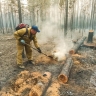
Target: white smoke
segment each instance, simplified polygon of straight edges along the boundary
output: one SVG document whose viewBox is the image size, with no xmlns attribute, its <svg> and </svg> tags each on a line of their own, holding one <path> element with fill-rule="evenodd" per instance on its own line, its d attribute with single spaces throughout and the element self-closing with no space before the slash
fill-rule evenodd
<svg viewBox="0 0 96 96">
<path fill-rule="evenodd" d="M 54 40 L 55 45 L 56 45 L 54 49 L 52 49 L 56 51 L 55 53 L 53 50 L 53 56 L 59 60 L 57 61 L 63 60 L 66 54 L 68 54 L 69 51 L 73 45 L 72 41 L 68 39 L 65 39 L 62 35 L 61 37 L 63 38 L 58 37 L 60 38 Z"/>
<path fill-rule="evenodd" d="M 55 17 L 50 18 L 50 20 L 48 20 L 41 25 L 41 29 L 40 30 L 41 32 L 37 34 L 39 40 L 39 44 L 49 43 L 47 42 L 51 40 L 54 42 L 55 46 L 55 47 L 52 52 L 53 55 L 54 53 L 54 56 L 60 60 L 61 59 L 62 59 L 72 46 L 73 46 L 71 40 L 69 39 L 65 39 L 64 36 L 64 30 L 62 30 L 62 28 L 60 26 L 60 21 L 61 19 L 59 15 L 57 14 L 59 13 L 53 13 L 51 14 Z M 58 10 L 58 7 L 55 6 L 55 10 Z M 51 8 L 52 11 L 52 13 L 54 9 Z M 55 51 L 57 52 L 54 52 Z"/>
<path fill-rule="evenodd" d="M 69 50 L 69 48 L 70 50 L 73 45 L 72 41 L 70 40 L 72 39 L 67 38 L 69 39 L 65 39 L 64 36 L 64 32 L 60 31 L 59 27 L 55 26 L 57 25 L 53 25 L 50 23 L 45 23 L 47 24 L 43 24 L 47 26 L 43 27 L 40 34 L 38 34 L 39 44 L 49 43 L 47 42 L 51 40 L 53 40 L 51 41 L 55 44 L 55 48 L 51 50 L 49 50 L 53 52 L 50 54 L 54 55 L 54 58 L 58 58 L 58 60 L 62 60 L 65 56 L 65 54 L 67 54 Z M 54 52 L 55 51 L 57 52 Z"/>
</svg>

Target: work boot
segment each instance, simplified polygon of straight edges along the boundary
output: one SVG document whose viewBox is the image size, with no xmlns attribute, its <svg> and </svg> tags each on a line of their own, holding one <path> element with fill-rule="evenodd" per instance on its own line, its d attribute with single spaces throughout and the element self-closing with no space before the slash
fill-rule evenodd
<svg viewBox="0 0 96 96">
<path fill-rule="evenodd" d="M 20 69 L 24 69 L 26 67 L 24 65 L 18 64 L 18 66 Z"/>
<path fill-rule="evenodd" d="M 28 64 L 30 64 L 34 65 L 36 63 L 32 60 L 28 60 Z"/>
</svg>

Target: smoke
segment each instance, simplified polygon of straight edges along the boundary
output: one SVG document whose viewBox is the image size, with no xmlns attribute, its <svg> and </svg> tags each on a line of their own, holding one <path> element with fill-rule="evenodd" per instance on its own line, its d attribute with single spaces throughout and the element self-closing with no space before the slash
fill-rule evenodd
<svg viewBox="0 0 96 96">
<path fill-rule="evenodd" d="M 55 46 L 55 48 L 54 48 L 52 53 L 55 59 L 56 57 L 58 61 L 59 61 L 64 59 L 66 54 L 68 54 L 69 51 L 73 45 L 72 41 L 71 40 L 67 38 L 67 39 L 62 36 L 61 37 L 63 38 L 60 38 L 56 37 L 58 38 L 54 40 Z"/>
<path fill-rule="evenodd" d="M 42 44 L 47 43 L 51 40 L 52 40 L 51 43 L 52 41 L 55 45 L 55 48 L 49 51 L 52 51 L 52 53 L 50 54 L 54 55 L 55 58 L 58 58 L 58 60 L 61 60 L 63 57 L 64 59 L 65 53 L 66 55 L 69 50 L 73 45 L 70 39 L 68 39 L 64 38 L 64 31 L 62 27 L 61 29 L 60 21 L 61 19 L 64 20 L 61 18 L 59 17 L 58 12 L 54 12 L 53 14 L 54 8 L 53 10 L 54 7 L 53 7 L 49 10 L 53 12 L 50 14 L 52 18 L 51 18 L 48 20 L 45 21 L 47 22 L 43 22 L 40 28 L 42 28 L 40 30 L 41 32 L 37 34 L 37 36 L 39 44 Z M 55 6 L 55 10 L 58 10 L 58 5 L 57 7 Z"/>
<path fill-rule="evenodd" d="M 60 26 L 59 28 L 58 23 L 53 24 L 50 20 L 50 22 L 47 22 L 43 23 L 42 28 L 40 31 L 42 32 L 38 33 L 38 40 L 39 44 L 51 43 L 48 41 L 52 40 L 50 41 L 53 42 L 55 46 L 54 49 L 50 50 L 52 53 L 51 54 L 55 57 L 53 58 L 58 58 L 58 60 L 62 60 L 65 56 L 65 54 L 67 54 L 69 50 L 69 48 L 70 50 L 73 45 L 72 40 L 68 38 L 66 38 L 68 39 L 64 38 L 64 31 L 63 33 L 62 29 L 60 29 Z"/>
<path fill-rule="evenodd" d="M 42 44 L 47 43 L 52 40 L 53 43 L 54 41 L 55 47 L 55 48 L 51 50 L 53 50 L 52 53 L 54 56 L 54 57 L 59 59 L 59 60 L 63 58 L 73 46 L 72 39 L 75 40 L 76 40 L 81 37 L 84 36 L 88 36 L 89 29 L 81 29 L 83 28 L 79 29 L 78 28 L 76 29 L 70 30 L 70 27 L 69 30 L 67 32 L 67 38 L 64 38 L 64 15 L 65 17 L 63 10 L 60 9 L 60 6 L 56 5 L 53 6 L 53 4 L 47 11 L 48 15 L 47 13 L 47 19 L 46 21 L 42 23 L 41 20 L 39 23 L 40 27 L 40 31 L 41 31 L 39 35 L 38 33 L 39 44 Z M 82 5 L 78 6 L 81 8 L 80 6 Z"/>
<path fill-rule="evenodd" d="M 61 34 L 62 30 L 61 32 L 62 29 L 59 27 L 61 27 L 60 23 L 61 19 L 64 20 L 60 16 L 60 14 L 58 14 L 60 10 L 58 5 L 56 5 L 52 6 L 54 5 L 50 6 L 51 7 L 47 10 L 47 14 L 46 21 L 42 21 L 44 22 L 40 21 L 38 24 L 40 27 L 40 31 L 41 31 L 39 35 L 38 33 L 39 42 L 41 43 L 45 43 L 49 40 L 51 39 L 49 38 L 53 38 L 58 36 L 60 32 Z"/>
<path fill-rule="evenodd" d="M 54 24 L 50 23 L 52 22 L 47 22 L 46 20 L 46 22 L 42 24 L 42 29 L 39 31 L 41 31 L 39 35 L 38 33 L 39 43 L 42 44 L 43 44 L 50 40 L 50 38 L 54 38 L 57 37 L 58 33 L 57 30 L 58 32 L 58 27 Z"/>
</svg>

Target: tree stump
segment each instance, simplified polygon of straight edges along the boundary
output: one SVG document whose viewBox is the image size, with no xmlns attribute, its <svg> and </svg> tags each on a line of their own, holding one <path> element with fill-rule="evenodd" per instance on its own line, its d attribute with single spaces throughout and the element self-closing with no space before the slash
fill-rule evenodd
<svg viewBox="0 0 96 96">
<path fill-rule="evenodd" d="M 73 61 L 71 57 L 70 57 L 68 58 L 67 58 L 66 62 L 63 67 L 63 68 L 59 76 L 58 75 L 58 80 L 63 83 L 66 83 L 68 81 L 69 73 L 73 63 Z"/>
<path fill-rule="evenodd" d="M 87 44 L 88 43 L 92 43 L 93 41 L 93 35 L 94 31 L 92 30 L 90 30 L 88 36 Z"/>
</svg>

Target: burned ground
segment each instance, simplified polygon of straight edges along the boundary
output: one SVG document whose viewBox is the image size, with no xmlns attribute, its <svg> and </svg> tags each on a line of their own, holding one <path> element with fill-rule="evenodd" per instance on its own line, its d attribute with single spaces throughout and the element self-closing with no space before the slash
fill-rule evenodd
<svg viewBox="0 0 96 96">
<path fill-rule="evenodd" d="M 2 36 L 1 34 L 0 39 L 0 91 L 0 96 L 22 96 L 26 96 L 23 94 L 27 93 L 31 96 L 28 92 L 31 90 L 31 89 L 29 85 L 31 84 L 36 84 L 33 82 L 33 83 L 30 81 L 30 77 L 29 74 L 33 74 L 35 72 L 41 76 L 38 77 L 42 78 L 42 74 L 43 74 L 46 72 L 50 72 L 52 75 L 52 79 L 50 84 L 49 85 L 47 90 L 46 91 L 44 96 L 96 96 L 96 57 L 95 52 L 96 54 L 96 50 L 94 49 L 83 47 L 80 48 L 78 52 L 79 53 L 72 56 L 74 62 L 73 63 L 70 73 L 68 82 L 65 84 L 61 84 L 58 80 L 57 78 L 61 71 L 63 66 L 63 60 L 62 62 L 58 62 L 47 57 L 35 51 L 33 51 L 33 54 L 34 60 L 36 63 L 35 65 L 31 65 L 26 63 L 27 59 L 25 57 L 24 62 L 24 63 L 26 67 L 25 70 L 18 69 L 16 63 L 16 45 L 15 40 L 12 35 L 6 35 Z M 23 84 L 21 84 L 24 88 L 24 83 L 25 85 L 30 84 L 28 85 L 27 89 L 29 88 L 30 90 L 26 90 L 22 92 L 20 90 L 21 86 L 18 87 L 18 89 L 14 91 L 14 89 L 15 88 L 17 88 L 16 85 L 15 86 L 17 80 L 20 79 L 19 75 L 24 72 L 28 72 L 26 77 L 29 82 L 24 79 L 27 83 L 21 82 Z M 41 50 L 42 48 L 43 52 L 49 55 L 51 54 L 52 49 L 54 49 L 54 43 L 53 43 L 49 41 L 49 42 L 42 45 L 41 46 Z M 16 95 L 16 92 L 19 90 L 19 93 Z M 39 78 L 37 77 L 36 77 L 37 79 Z M 42 82 L 44 82 L 43 79 Z M 28 75 L 29 77 L 27 77 Z M 33 79 L 31 78 L 33 80 L 35 79 Z M 12 87 L 14 86 L 14 88 Z"/>
</svg>

